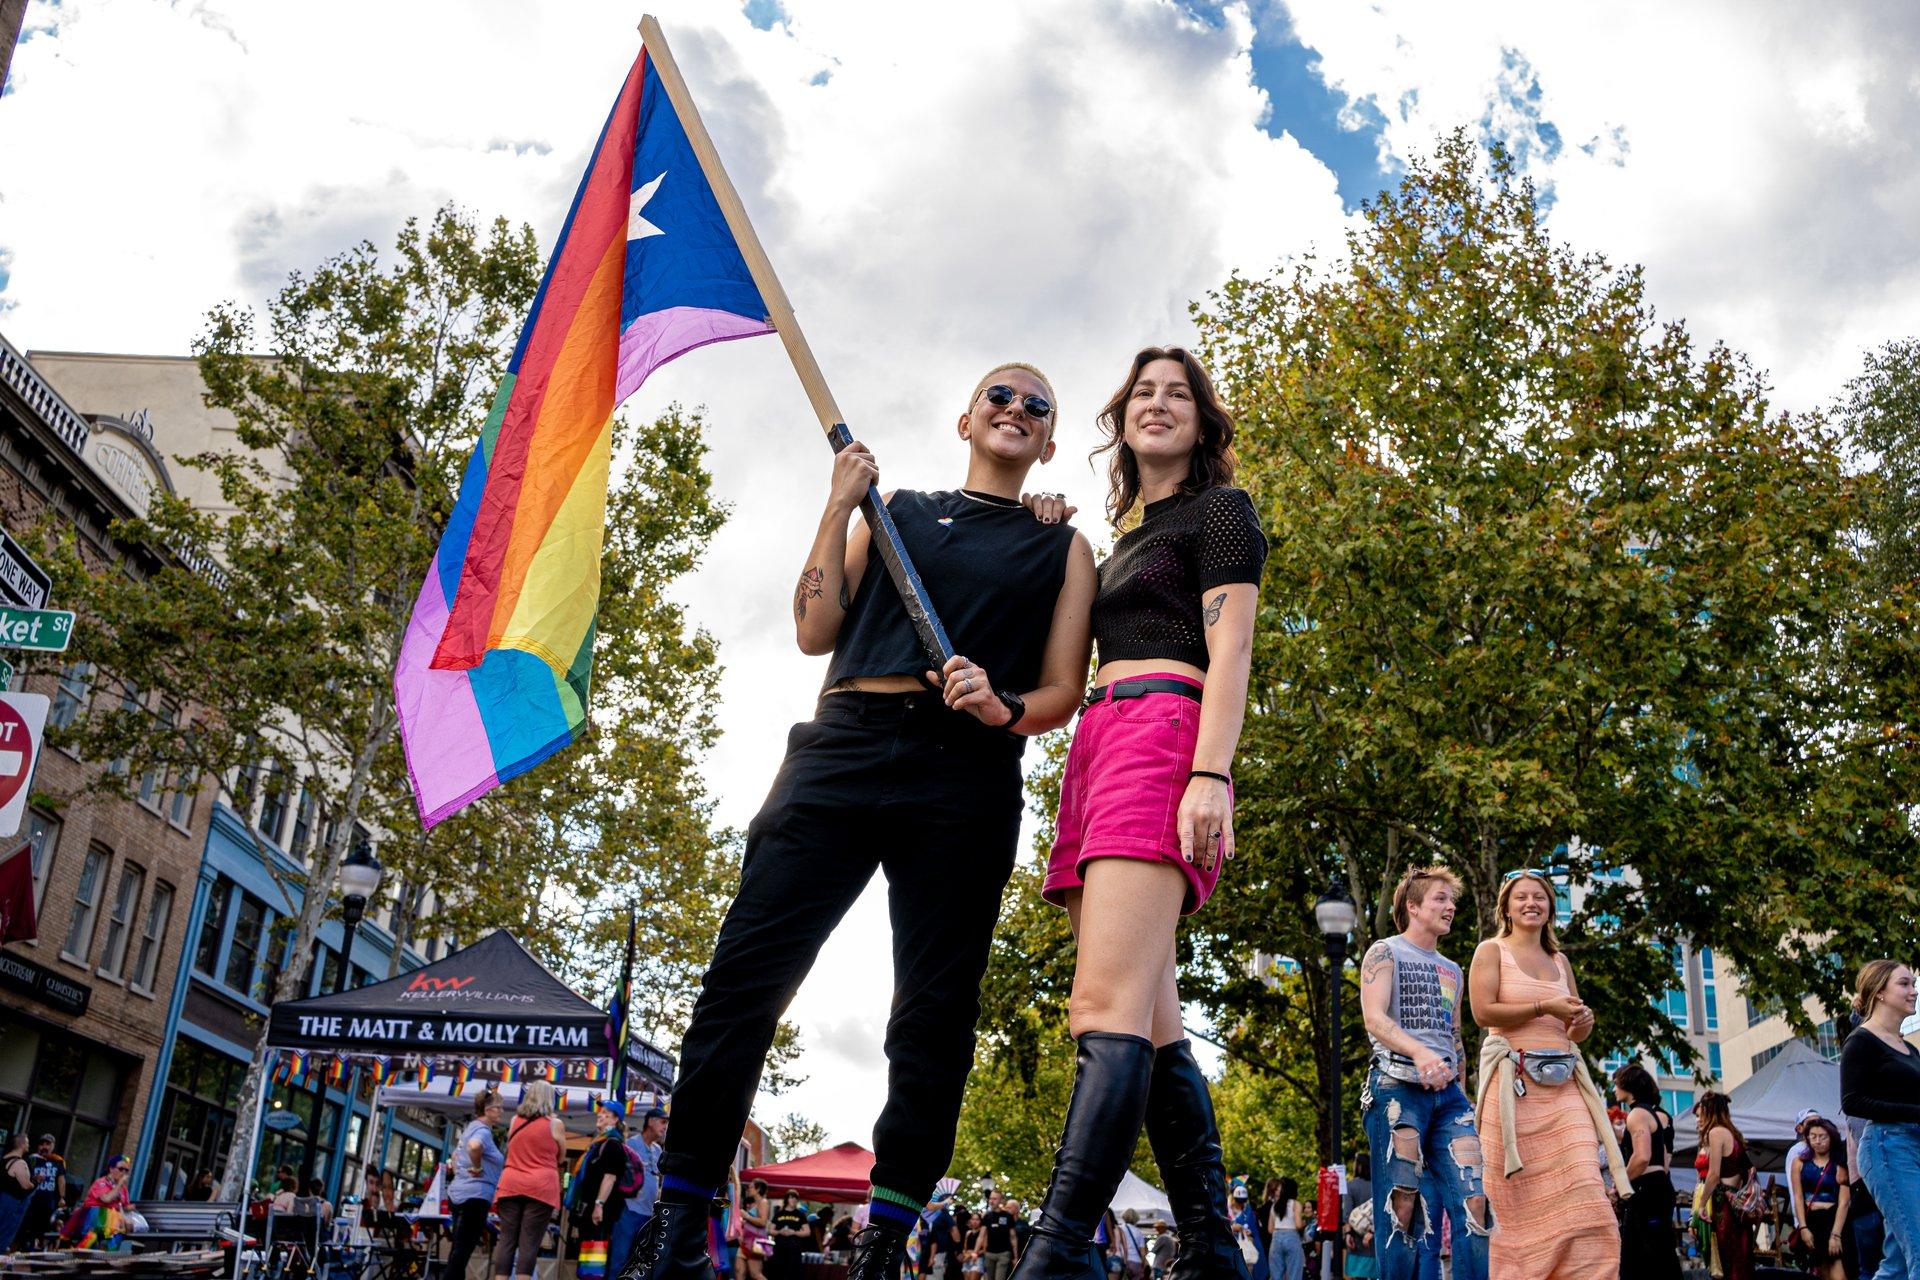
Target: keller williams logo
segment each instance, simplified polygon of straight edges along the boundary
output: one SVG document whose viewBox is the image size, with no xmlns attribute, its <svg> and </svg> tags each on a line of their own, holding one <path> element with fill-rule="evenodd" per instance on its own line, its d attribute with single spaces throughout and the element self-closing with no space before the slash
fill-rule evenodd
<svg viewBox="0 0 1920 1280">
<path fill-rule="evenodd" d="M 474 980 L 472 976 L 453 978 L 440 978 L 422 974 L 415 977 L 406 990 L 410 991 L 427 991 L 462 990 Z"/>
</svg>

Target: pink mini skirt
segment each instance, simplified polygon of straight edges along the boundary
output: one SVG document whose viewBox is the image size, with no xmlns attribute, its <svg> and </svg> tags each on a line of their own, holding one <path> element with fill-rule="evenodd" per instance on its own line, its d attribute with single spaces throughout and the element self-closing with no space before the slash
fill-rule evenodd
<svg viewBox="0 0 1920 1280">
<path fill-rule="evenodd" d="M 1194 914 L 1213 891 L 1221 863 L 1217 850 L 1212 871 L 1182 859 L 1175 819 L 1188 783 L 1197 742 L 1200 702 L 1175 693 L 1156 692 L 1133 698 L 1095 702 L 1082 711 L 1065 766 L 1054 841 L 1042 890 L 1046 901 L 1064 907 L 1066 892 L 1083 887 L 1084 866 L 1093 859 L 1114 857 L 1167 862 L 1179 869 L 1189 882 L 1181 913 Z M 1201 688 L 1187 676 L 1162 674 L 1142 678 L 1173 679 Z"/>
</svg>

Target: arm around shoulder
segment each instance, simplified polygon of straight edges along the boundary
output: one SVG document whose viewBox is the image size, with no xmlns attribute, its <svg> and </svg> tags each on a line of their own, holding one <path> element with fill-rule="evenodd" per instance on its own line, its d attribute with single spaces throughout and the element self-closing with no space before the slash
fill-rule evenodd
<svg viewBox="0 0 1920 1280">
<path fill-rule="evenodd" d="M 1023 735 L 1039 735 L 1068 723 L 1084 700 L 1091 649 L 1091 608 L 1097 587 L 1097 570 L 1091 544 L 1083 533 L 1074 532 L 1067 559 L 1065 573 L 1056 601 L 1041 662 L 1040 684 L 1023 695 L 1027 710 L 1013 730 Z"/>
</svg>

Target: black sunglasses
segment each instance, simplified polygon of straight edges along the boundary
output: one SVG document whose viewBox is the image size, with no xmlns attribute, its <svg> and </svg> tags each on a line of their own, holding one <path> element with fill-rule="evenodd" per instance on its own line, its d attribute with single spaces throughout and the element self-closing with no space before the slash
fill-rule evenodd
<svg viewBox="0 0 1920 1280">
<path fill-rule="evenodd" d="M 993 406 L 1003 408 L 1011 405 L 1018 399 L 1024 411 L 1030 418 L 1043 419 L 1051 416 L 1053 408 L 1049 401 L 1040 396 L 1030 394 L 1022 397 L 1012 388 L 1002 384 L 996 384 L 985 388 L 983 395 Z"/>
</svg>

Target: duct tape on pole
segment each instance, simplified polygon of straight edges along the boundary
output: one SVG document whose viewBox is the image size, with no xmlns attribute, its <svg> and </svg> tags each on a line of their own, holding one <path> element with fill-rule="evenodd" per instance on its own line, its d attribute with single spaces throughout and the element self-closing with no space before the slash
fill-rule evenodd
<svg viewBox="0 0 1920 1280">
<path fill-rule="evenodd" d="M 47 695 L 24 693 L 0 693 L 0 838 L 12 836 L 20 830 L 27 806 L 31 780 L 37 763 L 50 703 Z"/>
</svg>

